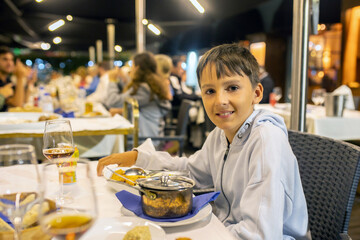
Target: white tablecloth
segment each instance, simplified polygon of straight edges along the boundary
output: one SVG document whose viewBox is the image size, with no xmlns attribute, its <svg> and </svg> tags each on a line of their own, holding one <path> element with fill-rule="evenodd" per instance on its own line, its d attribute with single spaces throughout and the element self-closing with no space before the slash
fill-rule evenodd
<svg viewBox="0 0 360 240">
<path fill-rule="evenodd" d="M 188 237 L 194 240 L 217 240 L 221 239 L 228 240 L 234 239 L 228 231 L 215 215 L 211 214 L 209 217 L 196 223 L 183 226 L 164 228 L 167 240 L 174 240 L 178 237 Z M 104 177 L 96 177 L 96 170 L 97 162 L 91 162 L 92 171 L 95 178 L 95 187 L 99 210 L 99 218 L 115 217 L 122 216 L 121 210 L 121 204 L 116 197 L 113 190 L 108 187 L 107 182 Z M 36 180 L 30 177 L 29 170 L 32 166 L 26 165 L 18 165 L 20 166 L 4 167 L 0 168 L 0 189 L 2 184 L 11 184 L 14 190 L 27 191 L 37 191 L 37 184 Z M 57 175 L 57 172 L 53 173 Z M 124 187 L 124 189 L 128 187 Z"/>
<path fill-rule="evenodd" d="M 343 117 L 326 117 L 325 112 L 325 108 L 321 106 L 307 105 L 306 120 L 306 131 L 310 133 L 332 138 L 340 140 L 356 140 L 360 139 L 360 111 L 356 111 L 344 109 Z M 291 104 L 276 104 L 274 108 L 268 104 L 257 104 L 254 109 L 265 109 L 278 114 L 283 117 L 287 127 L 290 127 Z"/>
</svg>

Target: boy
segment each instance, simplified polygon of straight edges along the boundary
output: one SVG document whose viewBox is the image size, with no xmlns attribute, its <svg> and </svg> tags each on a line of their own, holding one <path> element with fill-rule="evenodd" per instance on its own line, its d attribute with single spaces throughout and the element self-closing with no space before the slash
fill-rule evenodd
<svg viewBox="0 0 360 240">
<path fill-rule="evenodd" d="M 262 100 L 263 88 L 259 81 L 258 74 L 259 70 L 258 63 L 248 50 L 235 44 L 225 44 L 209 50 L 200 60 L 197 71 L 201 93 L 205 109 L 210 119 L 217 127 L 212 131 L 201 149 L 188 158 L 184 157 L 172 157 L 164 152 L 156 152 L 149 139 L 134 151 L 118 154 L 114 154 L 99 160 L 98 167 L 99 176 L 104 166 L 110 164 L 117 163 L 121 166 L 130 166 L 135 164 L 146 169 L 169 169 L 173 170 L 188 169 L 198 188 L 206 188 L 213 187 L 221 193 L 216 200 L 214 213 L 235 236 L 240 239 L 311 239 L 308 229 L 308 219 L 306 203 L 302 187 L 296 159 L 288 142 L 286 127 L 282 118 L 267 111 L 254 111 L 254 105 Z"/>
</svg>

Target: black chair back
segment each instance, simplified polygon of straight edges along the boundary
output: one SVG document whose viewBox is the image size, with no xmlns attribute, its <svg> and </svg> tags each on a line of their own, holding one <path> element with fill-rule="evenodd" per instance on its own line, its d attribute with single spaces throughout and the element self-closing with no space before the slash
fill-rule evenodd
<svg viewBox="0 0 360 240">
<path fill-rule="evenodd" d="M 322 239 L 340 239 L 347 235 L 351 212 L 360 175 L 360 147 L 345 142 L 305 133 L 289 130 L 289 141 L 298 162 L 302 183 L 308 208 L 309 224 L 313 240 Z"/>
</svg>

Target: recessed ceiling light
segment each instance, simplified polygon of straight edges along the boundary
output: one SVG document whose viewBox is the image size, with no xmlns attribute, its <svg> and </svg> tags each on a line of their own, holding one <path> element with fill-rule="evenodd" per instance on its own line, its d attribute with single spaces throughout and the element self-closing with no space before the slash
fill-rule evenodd
<svg viewBox="0 0 360 240">
<path fill-rule="evenodd" d="M 53 23 L 48 27 L 49 31 L 53 31 L 59 28 L 65 24 L 65 21 L 62 19 L 60 19 Z"/>
</svg>

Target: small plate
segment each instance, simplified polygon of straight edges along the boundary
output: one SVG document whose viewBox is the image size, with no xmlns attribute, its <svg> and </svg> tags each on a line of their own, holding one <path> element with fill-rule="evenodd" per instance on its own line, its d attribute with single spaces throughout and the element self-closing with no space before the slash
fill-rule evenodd
<svg viewBox="0 0 360 240">
<path fill-rule="evenodd" d="M 81 239 L 84 240 L 117 240 L 122 239 L 128 231 L 132 229 L 136 226 L 148 226 L 150 230 L 151 234 L 152 240 L 165 240 L 165 231 L 161 227 L 156 224 L 152 222 L 148 221 L 135 217 L 114 217 L 112 218 L 102 218 L 98 219 L 95 223 L 90 229 L 90 230 L 83 235 Z"/>
<path fill-rule="evenodd" d="M 153 222 L 162 227 L 173 227 L 182 226 L 198 222 L 206 218 L 210 215 L 212 214 L 212 208 L 210 204 L 208 204 L 200 210 L 196 215 L 192 217 L 181 221 L 175 222 Z M 134 213 L 122 206 L 121 209 L 121 213 L 125 216 L 136 216 Z"/>
</svg>

